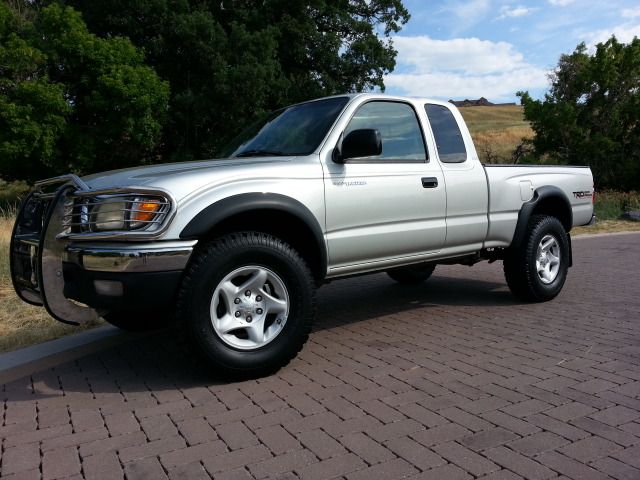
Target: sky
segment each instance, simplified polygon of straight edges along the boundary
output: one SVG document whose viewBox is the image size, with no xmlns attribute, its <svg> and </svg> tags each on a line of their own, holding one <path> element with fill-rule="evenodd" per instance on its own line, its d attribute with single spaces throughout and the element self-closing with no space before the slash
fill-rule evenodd
<svg viewBox="0 0 640 480">
<path fill-rule="evenodd" d="M 428 97 L 446 100 L 476 99 L 483 96 L 494 102 L 517 102 L 515 93 L 520 90 L 529 91 L 534 98 L 540 98 L 549 88 L 548 75 L 556 65 L 561 54 L 571 53 L 581 41 L 592 49 L 599 42 L 605 41 L 614 33 L 620 42 L 629 42 L 636 36 L 640 37 L 640 0 L 609 0 L 605 1 L 567 0 L 512 1 L 504 0 L 402 0 L 412 18 L 393 39 L 394 48 L 398 51 L 396 69 L 385 77 L 386 93 L 393 94 Z"/>
</svg>

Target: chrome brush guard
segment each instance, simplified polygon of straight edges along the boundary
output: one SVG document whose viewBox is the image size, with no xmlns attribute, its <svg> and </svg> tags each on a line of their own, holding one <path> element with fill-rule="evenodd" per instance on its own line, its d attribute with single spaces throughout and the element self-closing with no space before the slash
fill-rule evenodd
<svg viewBox="0 0 640 480">
<path fill-rule="evenodd" d="M 49 314 L 61 322 L 79 325 L 98 319 L 100 315 L 95 310 L 72 301 L 63 296 L 64 283 L 62 263 L 65 241 L 57 238 L 63 227 L 64 207 L 67 195 L 77 189 L 88 190 L 87 185 L 75 175 L 65 175 L 36 183 L 35 188 L 24 200 L 16 220 L 12 234 L 10 249 L 10 266 L 13 285 L 18 296 L 27 303 L 45 307 Z"/>
</svg>

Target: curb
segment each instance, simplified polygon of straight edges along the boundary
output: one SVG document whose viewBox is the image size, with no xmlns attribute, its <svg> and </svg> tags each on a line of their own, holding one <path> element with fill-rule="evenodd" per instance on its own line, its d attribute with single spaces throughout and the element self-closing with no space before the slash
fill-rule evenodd
<svg viewBox="0 0 640 480">
<path fill-rule="evenodd" d="M 40 371 L 52 368 L 56 366 L 123 343 L 140 338 L 149 334 L 125 332 L 113 326 L 109 325 L 53 340 L 0 355 L 0 385 L 5 384 Z"/>
</svg>

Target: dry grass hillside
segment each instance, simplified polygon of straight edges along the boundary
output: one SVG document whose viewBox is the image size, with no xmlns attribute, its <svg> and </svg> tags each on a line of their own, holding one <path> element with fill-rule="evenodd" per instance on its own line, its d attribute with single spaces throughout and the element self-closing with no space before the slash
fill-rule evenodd
<svg viewBox="0 0 640 480">
<path fill-rule="evenodd" d="M 517 105 L 507 105 L 503 106 L 471 106 L 459 108 L 469 128 L 482 163 L 513 163 L 512 153 L 524 138 L 529 139 L 533 137 L 533 132 L 528 122 L 524 120 L 522 107 Z"/>
</svg>

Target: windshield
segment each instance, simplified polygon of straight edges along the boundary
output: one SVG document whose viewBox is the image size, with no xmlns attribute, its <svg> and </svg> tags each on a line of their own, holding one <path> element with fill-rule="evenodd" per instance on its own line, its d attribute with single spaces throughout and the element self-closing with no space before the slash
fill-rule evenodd
<svg viewBox="0 0 640 480">
<path fill-rule="evenodd" d="M 250 126 L 237 137 L 226 147 L 221 152 L 223 157 L 281 156 L 308 155 L 315 151 L 333 123 L 348 101 L 349 97 L 334 97 L 326 99 L 304 103 L 288 107 L 272 112 Z"/>
</svg>

